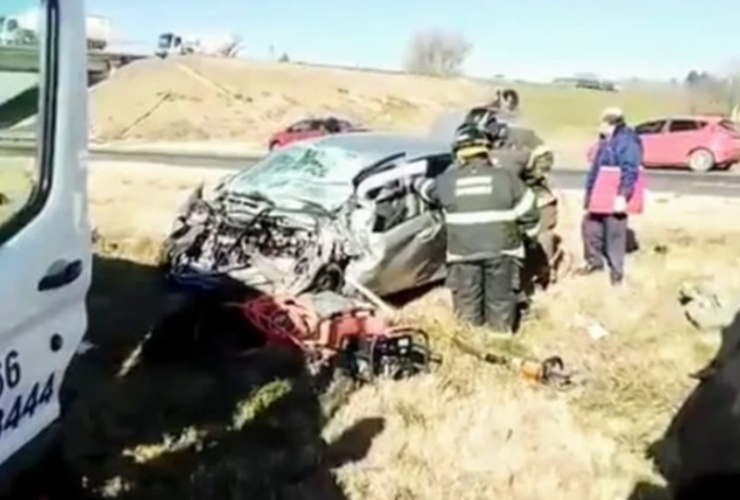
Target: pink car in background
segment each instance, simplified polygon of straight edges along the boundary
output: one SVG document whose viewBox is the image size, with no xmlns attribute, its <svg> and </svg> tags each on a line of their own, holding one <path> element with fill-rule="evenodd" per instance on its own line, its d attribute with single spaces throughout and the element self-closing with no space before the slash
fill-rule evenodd
<svg viewBox="0 0 740 500">
<path fill-rule="evenodd" d="M 287 145 L 296 141 L 327 135 L 331 133 L 328 124 L 330 117 L 320 118 L 305 119 L 294 123 L 284 129 L 278 131 L 270 137 L 268 144 L 270 150 Z M 333 118 L 337 126 L 338 124 L 338 129 L 335 133 L 342 133 L 368 131 L 365 128 L 344 119 Z"/>
<path fill-rule="evenodd" d="M 643 142 L 644 167 L 649 168 L 688 168 L 696 172 L 706 172 L 714 168 L 725 169 L 740 161 L 740 132 L 734 122 L 720 116 L 680 116 L 649 121 L 636 125 L 635 130 Z M 589 163 L 593 160 L 596 150 L 596 143 L 589 150 L 588 155 Z"/>
</svg>

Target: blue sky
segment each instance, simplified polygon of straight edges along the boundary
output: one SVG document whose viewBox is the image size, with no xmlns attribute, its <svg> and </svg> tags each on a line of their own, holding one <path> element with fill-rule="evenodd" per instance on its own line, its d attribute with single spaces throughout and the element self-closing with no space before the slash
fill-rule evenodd
<svg viewBox="0 0 740 500">
<path fill-rule="evenodd" d="M 293 59 L 395 68 L 400 66 L 409 41 L 417 30 L 435 27 L 463 32 L 474 46 L 465 70 L 480 76 L 504 75 L 540 79 L 571 75 L 576 72 L 592 72 L 607 77 L 666 77 L 683 75 L 693 67 L 717 70 L 740 53 L 740 0 L 620 0 L 609 2 L 593 0 L 380 0 L 366 1 L 336 0 L 156 0 L 87 0 L 88 13 L 108 16 L 111 20 L 115 38 L 126 46 L 153 47 L 160 31 L 195 32 L 234 31 L 245 39 L 249 56 L 267 58 L 273 45 L 276 55 L 286 51 Z"/>
</svg>

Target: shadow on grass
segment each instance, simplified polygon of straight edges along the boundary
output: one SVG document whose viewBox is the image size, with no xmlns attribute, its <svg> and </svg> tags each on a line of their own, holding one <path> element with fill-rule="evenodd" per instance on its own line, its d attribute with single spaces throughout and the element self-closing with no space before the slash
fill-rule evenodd
<svg viewBox="0 0 740 500">
<path fill-rule="evenodd" d="M 241 315 L 213 314 L 215 305 L 225 300 L 237 301 L 250 292 L 240 288 L 228 291 L 223 297 L 182 297 L 165 291 L 158 270 L 126 260 L 96 257 L 93 288 L 89 300 L 90 327 L 87 340 L 96 346 L 71 368 L 64 392 L 67 411 L 64 416 L 63 449 L 66 464 L 84 478 L 85 490 L 122 499 L 235 499 L 239 498 L 310 499 L 343 499 L 348 497 L 334 479 L 332 469 L 363 457 L 374 437 L 384 428 L 382 419 L 361 420 L 336 442 L 327 445 L 320 435 L 326 420 L 316 388 L 306 372 L 303 360 L 290 351 L 268 348 L 248 351 L 259 344 Z M 138 359 L 122 374 L 120 368 L 139 345 Z M 79 498 L 80 493 L 67 489 L 50 498 Z"/>
<path fill-rule="evenodd" d="M 663 436 L 649 447 L 647 454 L 669 486 L 663 497 L 656 496 L 644 498 L 672 498 L 679 500 L 710 498 L 719 500 L 736 498 L 740 487 L 740 410 L 737 403 L 740 398 L 740 313 L 738 313 L 731 324 L 722 330 L 722 340 L 718 351 L 712 360 L 702 369 L 691 376 L 699 381 L 673 417 Z M 667 492 L 674 492 L 673 497 Z M 639 496 L 629 498 L 643 498 Z"/>
<path fill-rule="evenodd" d="M 435 289 L 444 286 L 445 284 L 444 280 L 439 280 L 418 287 L 393 294 L 384 298 L 391 306 L 401 308 L 419 299 Z"/>
<path fill-rule="evenodd" d="M 628 500 L 671 500 L 672 498 L 668 490 L 664 487 L 645 482 L 640 482 L 635 485 L 633 490 L 627 499 Z"/>
</svg>

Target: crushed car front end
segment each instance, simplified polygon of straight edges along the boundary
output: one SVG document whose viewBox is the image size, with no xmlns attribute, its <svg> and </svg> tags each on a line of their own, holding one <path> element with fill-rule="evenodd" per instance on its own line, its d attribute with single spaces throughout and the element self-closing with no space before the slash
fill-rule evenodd
<svg viewBox="0 0 740 500">
<path fill-rule="evenodd" d="M 411 188 L 412 180 L 426 176 L 430 165 L 404 149 L 405 142 L 383 136 L 373 136 L 373 148 L 385 143 L 385 148 L 371 155 L 333 146 L 317 147 L 310 141 L 274 152 L 262 162 L 224 182 L 209 194 L 197 189 L 180 212 L 172 232 L 164 247 L 162 263 L 170 280 L 179 285 L 191 288 L 210 289 L 236 283 L 270 294 L 283 293 L 296 294 L 329 290 L 346 292 L 358 283 L 379 295 L 386 295 L 444 278 L 444 229 L 439 212 L 425 205 Z M 321 143 L 364 144 L 366 139 L 361 133 L 317 139 Z"/>
<path fill-rule="evenodd" d="M 198 289 L 212 289 L 236 282 L 265 293 L 298 293 L 313 287 L 330 289 L 341 286 L 341 270 L 356 253 L 352 247 L 352 237 L 342 221 L 341 215 L 301 209 L 276 208 L 265 201 L 225 190 L 218 192 L 210 199 L 205 199 L 201 190 L 197 190 L 189 200 L 166 244 L 163 259 L 168 278 L 177 284 Z"/>
</svg>

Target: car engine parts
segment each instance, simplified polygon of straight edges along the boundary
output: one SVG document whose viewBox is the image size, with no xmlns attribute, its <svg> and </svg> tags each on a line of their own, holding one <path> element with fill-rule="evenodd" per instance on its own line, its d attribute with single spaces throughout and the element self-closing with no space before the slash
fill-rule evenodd
<svg viewBox="0 0 740 500">
<path fill-rule="evenodd" d="M 177 218 L 176 226 L 166 241 L 159 260 L 168 279 L 180 285 L 202 289 L 214 289 L 230 279 L 269 293 L 275 292 L 297 294 L 312 289 L 334 289 L 340 286 L 342 270 L 351 256 L 349 245 L 351 238 L 345 235 L 337 221 L 327 214 L 306 210 L 291 212 L 284 209 L 277 210 L 268 203 L 262 203 L 258 200 L 241 201 L 243 206 L 235 207 L 235 199 L 208 201 L 204 200 L 201 191 L 196 191 Z"/>
</svg>

